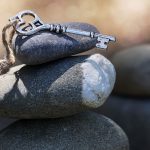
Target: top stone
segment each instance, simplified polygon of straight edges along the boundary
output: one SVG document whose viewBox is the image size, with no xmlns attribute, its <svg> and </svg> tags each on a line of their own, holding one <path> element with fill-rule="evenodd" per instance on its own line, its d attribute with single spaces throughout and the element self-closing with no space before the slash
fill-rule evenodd
<svg viewBox="0 0 150 150">
<path fill-rule="evenodd" d="M 44 63 L 55 60 L 72 55 L 87 51 L 95 47 L 96 43 L 97 43 L 97 39 L 79 35 L 71 34 L 62 34 L 45 31 L 42 31 L 30 36 L 24 36 L 18 35 L 13 41 L 13 47 L 16 58 L 20 60 L 22 63 L 30 65 L 35 65 Z M 69 26 L 67 27 L 86 31 L 95 32 L 99 33 L 99 32 L 94 26 L 84 23 L 66 23 L 62 25 L 64 25 Z"/>
</svg>

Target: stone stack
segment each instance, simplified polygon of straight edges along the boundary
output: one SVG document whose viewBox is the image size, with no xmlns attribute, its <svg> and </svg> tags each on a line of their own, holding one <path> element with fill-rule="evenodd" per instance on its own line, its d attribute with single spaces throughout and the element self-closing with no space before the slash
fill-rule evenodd
<svg viewBox="0 0 150 150">
<path fill-rule="evenodd" d="M 118 125 L 109 119 L 101 115 L 89 111 L 101 106 L 109 96 L 113 88 L 115 80 L 115 71 L 113 65 L 103 56 L 99 54 L 95 54 L 90 56 L 70 56 L 90 49 L 95 47 L 96 40 L 76 35 L 58 35 L 47 32 L 41 32 L 37 34 L 29 37 L 18 36 L 14 41 L 15 53 L 18 59 L 25 64 L 14 67 L 6 74 L 0 76 L 0 116 L 5 117 L 17 118 L 22 120 L 16 122 L 0 132 L 0 149 L 5 150 L 73 150 L 128 150 L 128 141 L 126 135 Z M 80 29 L 94 31 L 97 29 L 89 24 L 73 23 L 68 24 L 69 25 Z"/>
<path fill-rule="evenodd" d="M 116 83 L 114 90 L 114 96 L 111 96 L 109 99 L 101 109 L 98 109 L 98 112 L 102 113 L 109 117 L 115 121 L 124 129 L 128 136 L 131 147 L 131 150 L 146 150 L 150 149 L 150 119 L 149 121 L 150 115 L 150 69 L 149 65 L 150 61 L 150 45 L 140 45 L 142 46 L 138 46 L 131 48 L 127 49 L 118 53 L 113 56 L 111 60 L 112 62 L 115 66 L 117 74 Z"/>
</svg>

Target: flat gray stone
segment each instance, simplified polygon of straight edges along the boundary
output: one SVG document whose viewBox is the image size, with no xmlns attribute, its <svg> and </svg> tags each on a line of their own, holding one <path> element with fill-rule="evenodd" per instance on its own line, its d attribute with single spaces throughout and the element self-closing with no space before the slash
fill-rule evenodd
<svg viewBox="0 0 150 150">
<path fill-rule="evenodd" d="M 0 149 L 5 150 L 129 150 L 128 145 L 128 140 L 125 134 L 119 126 L 111 120 L 105 117 L 95 113 L 83 113 L 70 117 L 60 119 L 30 120 L 22 120 L 15 123 L 4 130 L 0 134 Z"/>
<path fill-rule="evenodd" d="M 130 149 L 133 150 L 149 150 L 150 146 L 150 102 L 149 98 L 138 98 L 138 99 L 130 97 L 123 97 L 111 96 L 107 101 L 101 108 L 96 111 L 100 113 L 101 114 L 103 114 L 112 119 L 121 126 L 122 129 L 124 130 L 128 137 L 130 142 Z"/>
<path fill-rule="evenodd" d="M 16 56 L 22 63 L 30 65 L 35 65 L 59 59 L 65 57 L 83 52 L 91 49 L 95 47 L 97 40 L 92 38 L 73 34 L 59 34 L 46 31 L 42 31 L 31 36 L 23 36 L 19 35 L 14 41 L 13 45 L 15 54 Z M 84 23 L 66 23 L 62 25 L 65 25 L 71 28 L 87 31 L 94 32 L 99 32 L 94 26 Z"/>
<path fill-rule="evenodd" d="M 116 54 L 115 54 L 111 60 L 115 67 L 117 72 L 117 78 L 114 91 L 115 91 L 116 94 L 134 96 L 142 96 L 140 97 L 150 96 L 150 65 L 149 67 L 150 61 L 150 45 L 140 45 L 142 46 L 138 46 L 131 48 L 127 49 Z"/>
<path fill-rule="evenodd" d="M 29 66 L 21 65 L 13 68 L 6 74 L 0 76 L 0 116 L 12 117 L 23 118 L 50 118 L 61 117 L 71 115 L 76 113 L 82 111 L 89 109 L 93 109 L 99 107 L 103 104 L 110 94 L 113 88 L 115 80 L 115 71 L 113 65 L 103 56 L 99 54 L 88 56 L 77 56 L 66 58 L 50 63 L 40 65 L 36 66 Z"/>
</svg>

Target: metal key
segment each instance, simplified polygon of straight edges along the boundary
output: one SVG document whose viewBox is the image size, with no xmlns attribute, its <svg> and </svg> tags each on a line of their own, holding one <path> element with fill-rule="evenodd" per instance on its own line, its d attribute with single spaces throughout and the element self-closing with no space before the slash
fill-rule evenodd
<svg viewBox="0 0 150 150">
<path fill-rule="evenodd" d="M 63 26 L 59 24 L 44 24 L 41 20 L 34 12 L 29 10 L 25 10 L 25 11 L 20 12 L 13 17 L 8 20 L 11 22 L 17 21 L 17 25 L 14 26 L 15 29 L 17 33 L 23 35 L 27 36 L 35 34 L 35 33 L 43 30 L 47 30 L 51 32 L 62 33 L 68 33 L 75 34 L 79 35 L 86 36 L 93 38 L 97 38 L 97 42 L 96 47 L 99 48 L 105 49 L 107 48 L 107 44 L 111 41 L 115 42 L 115 37 L 101 34 L 92 32 L 84 31 L 67 27 L 68 26 Z M 23 18 L 24 16 L 28 16 L 27 15 L 34 17 L 34 20 L 27 25 L 29 26 L 24 27 L 24 26 L 26 23 L 24 19 Z M 28 29 L 29 28 L 31 29 Z"/>
</svg>

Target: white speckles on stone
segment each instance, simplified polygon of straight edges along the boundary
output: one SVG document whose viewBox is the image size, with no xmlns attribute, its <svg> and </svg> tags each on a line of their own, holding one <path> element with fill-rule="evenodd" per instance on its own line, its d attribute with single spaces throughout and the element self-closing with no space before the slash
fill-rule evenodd
<svg viewBox="0 0 150 150">
<path fill-rule="evenodd" d="M 83 104 L 89 107 L 96 108 L 102 105 L 107 98 L 110 94 L 114 86 L 115 80 L 116 75 L 114 67 L 109 60 L 108 60 L 103 56 L 99 54 L 94 54 L 96 55 L 93 55 L 87 59 L 86 60 L 81 66 L 83 70 L 83 74 L 82 89 Z"/>
</svg>

